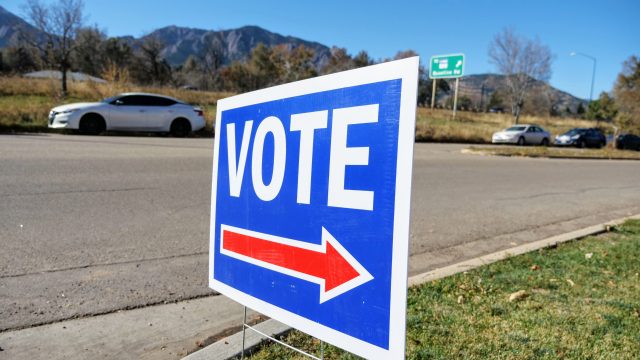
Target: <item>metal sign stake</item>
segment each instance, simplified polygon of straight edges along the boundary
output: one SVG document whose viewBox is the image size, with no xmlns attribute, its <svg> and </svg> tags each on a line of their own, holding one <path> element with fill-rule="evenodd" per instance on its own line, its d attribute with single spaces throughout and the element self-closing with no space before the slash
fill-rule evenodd
<svg viewBox="0 0 640 360">
<path fill-rule="evenodd" d="M 456 78 L 455 89 L 454 101 L 453 108 L 453 120 L 455 120 L 457 107 L 458 90 L 459 86 L 459 78 Z"/>
<path fill-rule="evenodd" d="M 246 324 L 247 308 L 248 307 L 244 306 L 243 326 L 242 327 L 242 345 L 241 360 L 244 359 L 245 345 L 245 337 L 247 322 Z"/>
<path fill-rule="evenodd" d="M 430 60 L 429 74 L 429 78 L 433 80 L 432 100 L 431 107 L 432 109 L 434 107 L 436 84 L 436 79 L 445 79 L 456 78 L 453 108 L 452 119 L 455 120 L 457 109 L 457 102 L 459 83 L 459 78 L 464 75 L 465 54 L 451 54 L 449 55 L 440 55 L 432 56 Z"/>
<path fill-rule="evenodd" d="M 433 85 L 432 90 L 431 107 L 431 109 L 433 109 L 435 104 L 436 87 L 436 83 L 437 79 L 433 79 L 432 81 Z"/>
<path fill-rule="evenodd" d="M 242 341 L 241 360 L 245 359 L 244 358 L 246 347 L 245 343 L 245 339 L 246 329 L 249 329 L 270 340 L 289 349 L 297 352 L 311 359 L 316 360 L 324 360 L 324 342 L 320 340 L 320 357 L 315 356 L 295 347 L 273 337 L 251 326 L 247 322 L 247 308 L 248 307 L 244 306 L 243 326 L 242 335 Z"/>
</svg>

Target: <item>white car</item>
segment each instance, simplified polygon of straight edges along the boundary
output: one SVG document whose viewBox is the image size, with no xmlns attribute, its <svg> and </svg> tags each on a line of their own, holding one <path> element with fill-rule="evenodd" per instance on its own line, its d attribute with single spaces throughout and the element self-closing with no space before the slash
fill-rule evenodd
<svg viewBox="0 0 640 360">
<path fill-rule="evenodd" d="M 507 143 L 508 144 L 526 145 L 527 144 L 547 146 L 549 145 L 551 134 L 537 125 L 522 124 L 524 125 L 516 125 L 501 131 L 493 134 L 492 139 L 492 143 L 497 144 Z"/>
<path fill-rule="evenodd" d="M 204 128 L 205 122 L 202 110 L 170 97 L 160 95 L 143 93 L 125 93 L 94 103 L 75 103 L 56 107 L 51 110 L 48 121 L 48 128 L 78 130 L 83 133 L 98 134 L 107 130 L 124 131 L 167 132 L 179 137 L 185 136 L 192 132 Z"/>
</svg>

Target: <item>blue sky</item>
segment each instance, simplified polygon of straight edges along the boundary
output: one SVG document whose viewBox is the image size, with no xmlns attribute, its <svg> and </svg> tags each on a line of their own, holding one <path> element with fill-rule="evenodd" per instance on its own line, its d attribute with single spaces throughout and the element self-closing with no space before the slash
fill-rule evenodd
<svg viewBox="0 0 640 360">
<path fill-rule="evenodd" d="M 602 91 L 610 91 L 623 63 L 631 54 L 640 55 L 640 1 L 545 0 L 529 1 L 478 0 L 424 1 L 355 1 L 343 0 L 303 1 L 247 1 L 187 0 L 179 1 L 85 0 L 85 11 L 89 24 L 96 24 L 111 36 L 130 35 L 138 36 L 163 26 L 174 25 L 217 30 L 250 25 L 257 25 L 274 32 L 346 48 L 353 54 L 365 49 L 374 58 L 392 57 L 398 50 L 411 49 L 419 52 L 425 65 L 432 54 L 466 53 L 466 74 L 490 72 L 494 70 L 488 60 L 487 49 L 493 35 L 506 27 L 512 27 L 523 36 L 539 39 L 550 47 L 555 56 L 551 85 L 583 98 L 588 98 L 593 61 L 583 57 L 569 57 L 573 50 L 598 58 L 594 97 Z M 24 0 L 2 0 L 2 6 L 19 15 Z"/>
</svg>

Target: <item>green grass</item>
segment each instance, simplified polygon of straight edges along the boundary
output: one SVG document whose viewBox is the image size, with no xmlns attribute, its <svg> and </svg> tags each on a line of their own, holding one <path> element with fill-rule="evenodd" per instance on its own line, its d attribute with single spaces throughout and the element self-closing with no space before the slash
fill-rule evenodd
<svg viewBox="0 0 640 360">
<path fill-rule="evenodd" d="M 607 234 L 560 245 L 556 248 L 539 250 L 409 289 L 407 320 L 407 359 L 637 359 L 640 349 L 640 221 L 629 221 Z M 303 358 L 276 344 L 268 343 L 253 354 L 252 359 L 299 359 Z M 319 341 L 295 330 L 284 337 L 285 342 L 318 354 Z M 328 345 L 325 349 L 325 359 L 351 359 L 357 357 Z M 528 297 L 518 301 L 509 302 L 510 294 L 524 289 Z"/>
<path fill-rule="evenodd" d="M 484 147 L 471 146 L 467 149 L 473 153 L 489 155 L 504 156 L 534 157 L 555 158 L 597 159 L 613 159 L 636 160 L 640 160 L 640 152 L 629 150 L 619 150 L 608 147 L 601 149 L 586 149 L 568 148 L 546 147 L 538 146 L 534 147 L 526 146 L 522 147 L 508 146 Z"/>
</svg>

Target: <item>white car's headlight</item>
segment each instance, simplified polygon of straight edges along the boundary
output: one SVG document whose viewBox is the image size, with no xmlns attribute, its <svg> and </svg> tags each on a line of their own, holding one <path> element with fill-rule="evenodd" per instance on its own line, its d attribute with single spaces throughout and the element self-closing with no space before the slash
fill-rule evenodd
<svg viewBox="0 0 640 360">
<path fill-rule="evenodd" d="M 62 111 L 58 112 L 58 114 L 69 114 L 74 112 L 78 110 L 79 109 L 69 109 Z"/>
</svg>

